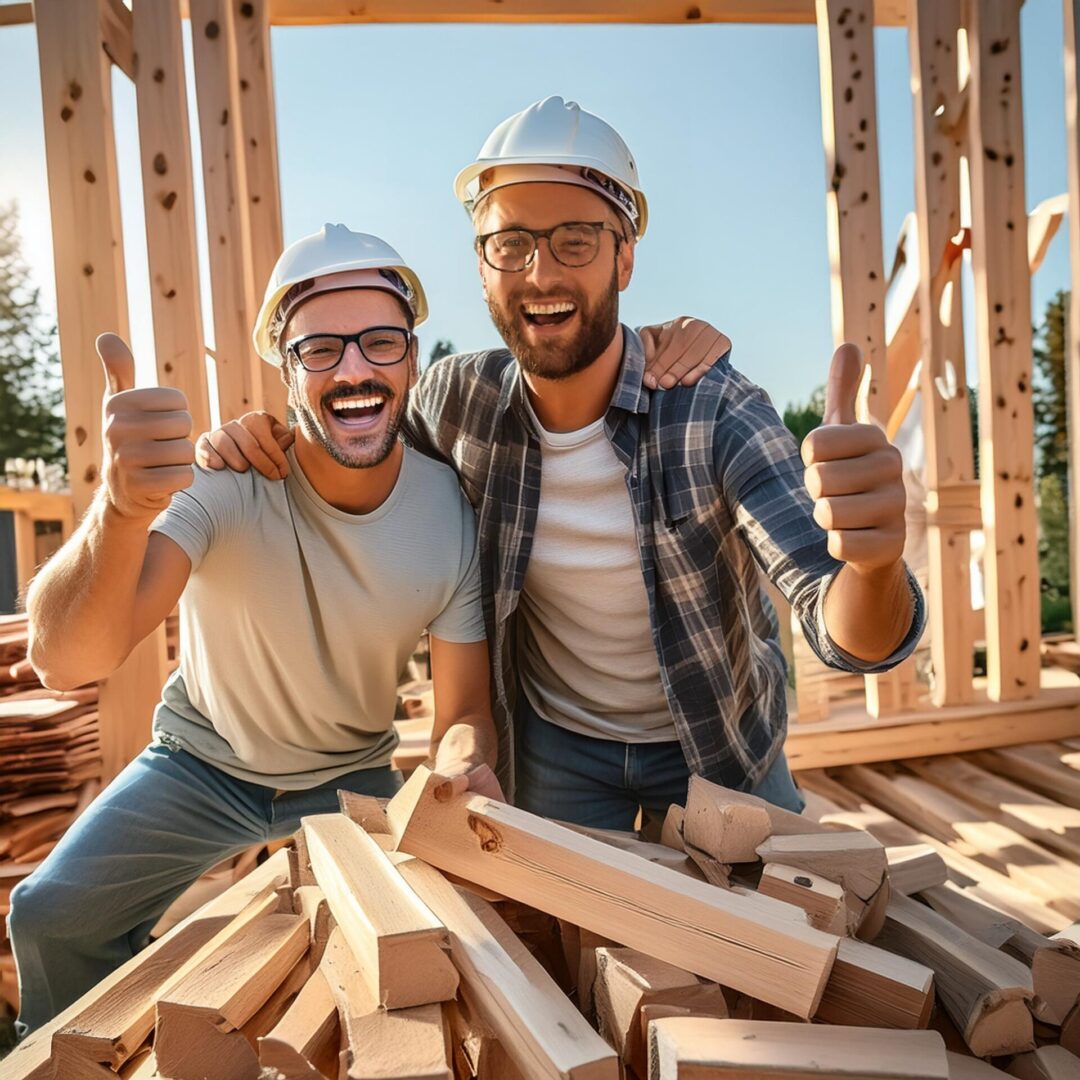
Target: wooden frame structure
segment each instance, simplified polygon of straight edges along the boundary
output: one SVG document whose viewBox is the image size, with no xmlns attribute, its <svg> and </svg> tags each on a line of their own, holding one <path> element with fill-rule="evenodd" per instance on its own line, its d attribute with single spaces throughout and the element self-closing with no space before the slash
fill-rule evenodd
<svg viewBox="0 0 1080 1080">
<path fill-rule="evenodd" d="M 0 8 L 0 24 L 37 23 L 73 493 L 77 514 L 85 508 L 98 478 L 100 369 L 87 360 L 89 344 L 102 329 L 126 330 L 127 319 L 109 74 L 113 64 L 134 80 L 137 96 L 158 378 L 187 392 L 198 427 L 208 424 L 209 408 L 195 243 L 194 198 L 180 19 L 191 18 L 206 207 L 219 410 L 224 419 L 258 404 L 281 409 L 281 389 L 251 351 L 248 338 L 258 292 L 282 240 L 268 27 L 367 22 L 620 23 L 756 22 L 817 24 L 827 173 L 824 179 L 835 337 L 859 343 L 872 367 L 864 388 L 866 413 L 888 427 L 912 370 L 895 371 L 886 337 L 873 43 L 874 26 L 908 27 L 914 112 L 919 279 L 903 329 L 910 342 L 917 333 L 926 446 L 933 707 L 917 713 L 911 665 L 866 683 L 866 701 L 828 719 L 826 697 L 810 677 L 798 681 L 799 713 L 788 744 L 795 766 L 813 767 L 866 752 L 874 760 L 904 752 L 917 732 L 931 734 L 943 751 L 1031 738 L 1080 734 L 1080 688 L 1040 688 L 1039 597 L 1033 470 L 1029 265 L 1024 180 L 1018 0 L 641 0 L 368 0 L 134 0 L 131 11 L 118 0 L 38 0 Z M 101 705 L 107 777 L 141 748 L 163 675 L 160 631 L 107 683 Z M 1080 282 L 1080 76 L 1080 0 L 1065 0 L 1070 232 L 1073 279 Z M 975 269 L 982 477 L 975 481 L 965 390 L 958 252 L 970 245 Z M 976 626 L 968 595 L 969 533 L 980 527 L 987 533 L 986 686 L 978 689 L 972 677 Z M 1080 289 L 1074 289 L 1069 358 L 1072 415 L 1080 417 Z M 960 229 L 962 158 L 969 162 L 972 220 L 966 239 Z"/>
</svg>

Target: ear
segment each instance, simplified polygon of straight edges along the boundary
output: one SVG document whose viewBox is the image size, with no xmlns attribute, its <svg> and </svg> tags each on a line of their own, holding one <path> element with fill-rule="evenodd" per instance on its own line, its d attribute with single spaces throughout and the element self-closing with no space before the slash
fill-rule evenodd
<svg viewBox="0 0 1080 1080">
<path fill-rule="evenodd" d="M 620 245 L 617 257 L 617 268 L 618 288 L 620 292 L 625 290 L 629 285 L 633 274 L 636 240 L 632 239 L 623 241 Z"/>
</svg>

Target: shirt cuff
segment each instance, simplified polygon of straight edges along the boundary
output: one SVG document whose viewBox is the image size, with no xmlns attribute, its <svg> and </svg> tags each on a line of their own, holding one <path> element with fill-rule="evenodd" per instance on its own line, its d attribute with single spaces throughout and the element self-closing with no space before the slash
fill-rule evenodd
<svg viewBox="0 0 1080 1080">
<path fill-rule="evenodd" d="M 872 662 L 856 657 L 838 646 L 828 633 L 824 615 L 825 599 L 829 588 L 838 571 L 822 578 L 814 613 L 814 622 L 817 638 L 815 651 L 823 662 L 832 667 L 862 674 L 876 674 L 888 671 L 907 658 L 914 650 L 925 629 L 926 613 L 925 600 L 920 586 L 909 568 L 905 565 L 906 577 L 913 603 L 912 623 L 907 634 L 895 651 L 883 660 Z"/>
</svg>

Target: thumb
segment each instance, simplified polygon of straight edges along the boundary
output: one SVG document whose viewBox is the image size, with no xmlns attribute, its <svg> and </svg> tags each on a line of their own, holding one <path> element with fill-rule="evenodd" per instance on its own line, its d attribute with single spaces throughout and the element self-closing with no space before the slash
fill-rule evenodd
<svg viewBox="0 0 1080 1080">
<path fill-rule="evenodd" d="M 106 397 L 134 388 L 135 384 L 134 358 L 128 346 L 121 337 L 113 333 L 103 333 L 96 339 L 96 350 L 103 364 L 107 384 Z"/>
<path fill-rule="evenodd" d="M 826 386 L 823 425 L 857 423 L 855 410 L 857 393 L 863 370 L 862 356 L 858 346 L 845 342 L 834 352 Z"/>
</svg>

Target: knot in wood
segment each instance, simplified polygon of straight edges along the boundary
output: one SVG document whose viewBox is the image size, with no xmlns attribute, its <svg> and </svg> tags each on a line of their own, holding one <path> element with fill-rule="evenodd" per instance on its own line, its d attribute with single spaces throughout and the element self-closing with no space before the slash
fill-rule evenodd
<svg viewBox="0 0 1080 1080">
<path fill-rule="evenodd" d="M 469 815 L 468 822 L 469 828 L 479 838 L 481 850 L 490 853 L 494 853 L 500 850 L 502 846 L 502 840 L 497 830 L 484 820 L 474 815 Z"/>
</svg>

